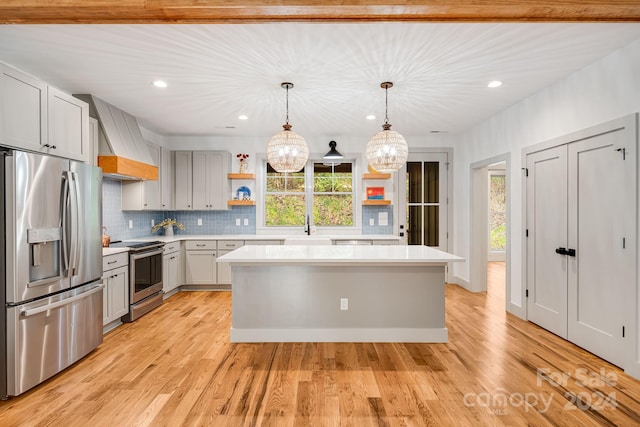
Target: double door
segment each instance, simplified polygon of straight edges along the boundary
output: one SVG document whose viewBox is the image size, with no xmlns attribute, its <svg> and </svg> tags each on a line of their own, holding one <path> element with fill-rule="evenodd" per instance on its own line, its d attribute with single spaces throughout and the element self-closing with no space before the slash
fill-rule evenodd
<svg viewBox="0 0 640 427">
<path fill-rule="evenodd" d="M 635 212 L 636 188 L 635 139 L 626 128 L 617 128 L 563 145 L 529 154 L 527 160 L 527 302 L 529 320 L 619 366 L 624 366 L 625 326 L 629 326 L 630 314 L 633 310 L 628 301 L 634 293 L 635 275 Z"/>
</svg>

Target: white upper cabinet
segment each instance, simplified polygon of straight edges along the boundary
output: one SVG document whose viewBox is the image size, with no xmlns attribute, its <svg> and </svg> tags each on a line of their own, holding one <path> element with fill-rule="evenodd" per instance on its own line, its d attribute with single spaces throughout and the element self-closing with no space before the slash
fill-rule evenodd
<svg viewBox="0 0 640 427">
<path fill-rule="evenodd" d="M 47 134 L 46 130 L 47 116 L 47 84 L 5 65 L 0 64 L 0 144 L 35 151 L 46 151 Z"/>
<path fill-rule="evenodd" d="M 19 149 L 52 154 L 63 157 L 86 162 L 90 161 L 89 132 L 89 107 L 87 103 L 41 81 L 6 65 L 0 63 L 0 145 L 10 146 Z"/>
<path fill-rule="evenodd" d="M 174 156 L 172 151 L 161 148 L 161 159 L 159 175 L 160 183 L 160 208 L 164 210 L 170 210 L 174 209 L 174 197 L 175 192 L 174 187 Z"/>
<path fill-rule="evenodd" d="M 86 162 L 90 162 L 89 125 L 89 107 L 87 103 L 49 85 L 47 102 L 48 108 L 48 140 L 46 145 L 50 154 Z"/>
<path fill-rule="evenodd" d="M 122 181 L 122 210 L 173 210 L 173 190 L 174 186 L 173 181 L 173 159 L 172 152 L 164 149 L 152 143 L 146 143 L 150 155 L 154 165 L 158 166 L 159 170 L 159 176 L 158 180 L 130 181 Z"/>
<path fill-rule="evenodd" d="M 175 210 L 193 210 L 193 190 L 192 186 L 193 182 L 192 169 L 192 160 L 193 156 L 191 151 L 177 151 L 174 153 L 175 159 L 175 170 L 174 174 L 175 190 Z"/>
<path fill-rule="evenodd" d="M 226 201 L 230 193 L 230 184 L 227 178 L 231 160 L 230 153 L 226 152 L 205 151 L 201 152 L 194 152 L 193 157 L 193 209 L 198 210 L 224 210 L 228 209 Z"/>
</svg>

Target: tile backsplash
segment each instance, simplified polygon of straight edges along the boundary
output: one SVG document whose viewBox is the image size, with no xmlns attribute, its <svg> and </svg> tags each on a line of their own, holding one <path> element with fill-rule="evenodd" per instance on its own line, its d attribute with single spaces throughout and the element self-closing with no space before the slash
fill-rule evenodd
<svg viewBox="0 0 640 427">
<path fill-rule="evenodd" d="M 388 235 L 393 234 L 394 227 L 393 206 L 362 206 L 362 235 L 368 235 L 379 234 Z M 380 213 L 387 215 L 387 225 L 380 225 Z M 370 220 L 373 219 L 374 225 L 370 225 Z"/>
<path fill-rule="evenodd" d="M 166 218 L 173 218 L 184 225 L 186 230 L 175 229 L 175 234 L 256 234 L 256 211 L 255 206 L 235 206 L 226 211 L 121 211 L 121 185 L 120 181 L 104 178 L 103 183 L 103 226 L 107 226 L 107 234 L 111 236 L 111 240 L 124 240 L 147 237 L 151 234 L 152 220 L 157 223 Z M 198 226 L 198 219 L 202 219 L 202 225 Z M 240 226 L 236 226 L 236 219 L 240 220 Z M 246 218 L 248 225 L 243 225 Z M 162 234 L 161 230 L 156 234 Z"/>
<path fill-rule="evenodd" d="M 111 240 L 126 240 L 150 236 L 152 220 L 155 224 L 166 218 L 173 218 L 184 225 L 186 230 L 174 229 L 175 234 L 199 235 L 218 234 L 256 234 L 256 206 L 235 206 L 226 211 L 121 211 L 121 181 L 104 178 L 103 183 L 103 226 L 107 226 L 107 234 L 111 236 Z M 362 235 L 387 234 L 393 234 L 394 222 L 392 206 L 362 206 Z M 380 213 L 386 213 L 388 220 L 388 225 L 379 225 Z M 374 225 L 370 225 L 370 219 L 374 219 Z M 197 225 L 200 218 L 202 225 Z M 162 229 L 156 233 L 162 234 Z M 236 225 L 238 220 L 241 225 Z"/>
</svg>

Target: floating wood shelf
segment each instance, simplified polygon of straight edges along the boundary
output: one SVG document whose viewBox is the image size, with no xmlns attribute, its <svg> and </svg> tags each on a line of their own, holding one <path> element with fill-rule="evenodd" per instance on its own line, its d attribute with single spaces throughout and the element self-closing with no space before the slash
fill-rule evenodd
<svg viewBox="0 0 640 427">
<path fill-rule="evenodd" d="M 252 206 L 256 204 L 255 200 L 228 200 L 227 205 L 230 206 Z"/>
<path fill-rule="evenodd" d="M 239 174 L 241 173 L 228 173 L 227 175 L 228 179 L 244 179 L 251 180 L 255 179 L 255 174 L 249 173 Z"/>
<path fill-rule="evenodd" d="M 389 179 L 391 178 L 391 174 L 387 173 L 378 173 L 374 174 L 370 173 L 367 173 L 363 174 L 363 179 L 367 179 L 374 180 L 372 179 L 384 180 Z"/>
<path fill-rule="evenodd" d="M 388 200 L 380 200 L 374 199 L 372 200 L 363 200 L 362 204 L 365 205 L 390 205 L 392 201 Z"/>
</svg>

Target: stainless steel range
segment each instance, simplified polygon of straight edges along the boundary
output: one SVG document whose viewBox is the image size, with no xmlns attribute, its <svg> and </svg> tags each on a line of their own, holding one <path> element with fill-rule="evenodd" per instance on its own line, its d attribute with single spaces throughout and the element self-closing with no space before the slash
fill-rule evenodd
<svg viewBox="0 0 640 427">
<path fill-rule="evenodd" d="M 164 251 L 164 243 L 159 241 L 153 241 L 151 242 L 122 242 L 111 244 L 110 247 L 125 247 L 129 248 L 130 259 L 129 263 L 130 291 L 130 309 L 128 314 L 122 317 L 122 321 L 127 322 L 132 322 L 155 308 L 162 304 L 163 300 L 163 284 L 162 280 L 163 276 L 162 266 L 163 262 L 162 255 Z"/>
</svg>

